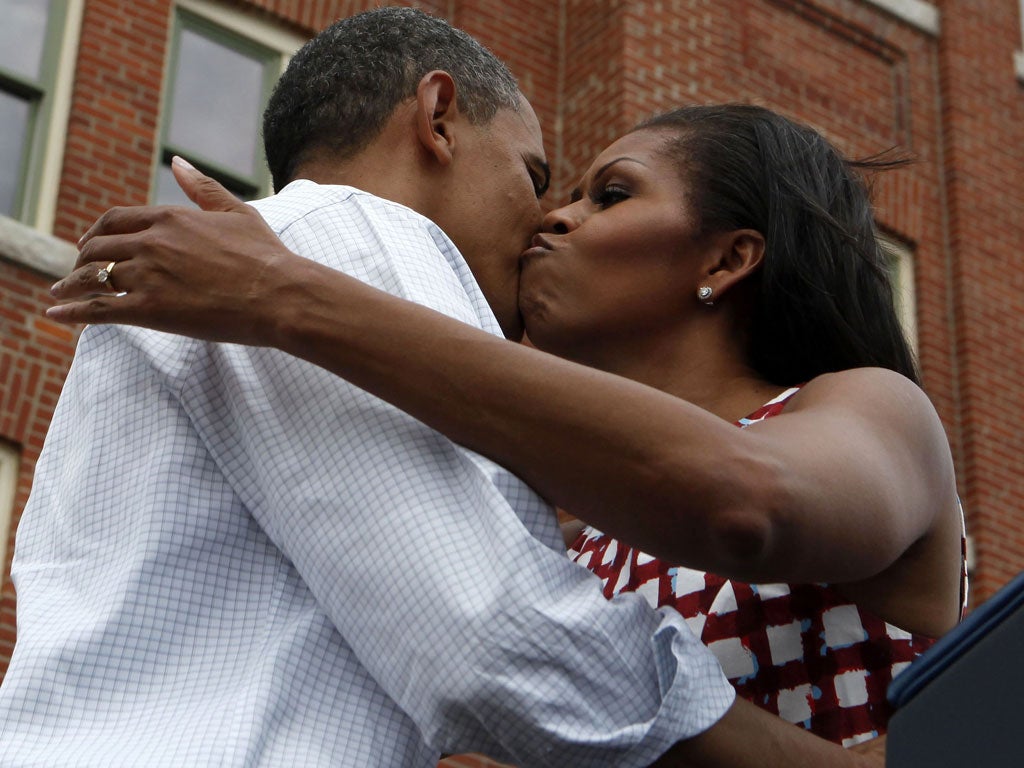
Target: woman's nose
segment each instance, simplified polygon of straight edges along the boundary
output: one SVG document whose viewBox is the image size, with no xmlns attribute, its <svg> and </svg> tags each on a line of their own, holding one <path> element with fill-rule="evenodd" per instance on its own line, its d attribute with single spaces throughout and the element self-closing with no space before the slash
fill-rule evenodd
<svg viewBox="0 0 1024 768">
<path fill-rule="evenodd" d="M 578 202 L 554 209 L 546 214 L 542 223 L 542 231 L 557 234 L 566 234 L 576 228 L 579 224 L 580 215 L 579 204 Z"/>
</svg>

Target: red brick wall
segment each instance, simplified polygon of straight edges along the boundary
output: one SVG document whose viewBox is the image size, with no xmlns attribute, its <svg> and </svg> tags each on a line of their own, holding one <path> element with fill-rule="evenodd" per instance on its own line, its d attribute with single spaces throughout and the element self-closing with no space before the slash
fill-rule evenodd
<svg viewBox="0 0 1024 768">
<path fill-rule="evenodd" d="M 14 644 L 15 595 L 6 576 L 9 572 L 17 513 L 23 508 L 28 496 L 35 465 L 73 353 L 76 334 L 67 328 L 46 320 L 41 314 L 48 304 L 47 297 L 51 279 L 19 268 L 0 259 L 0 439 L 16 448 L 20 454 L 19 475 L 15 498 L 15 513 L 6 549 L 3 588 L 0 598 L 0 670 L 5 670 Z"/>
<path fill-rule="evenodd" d="M 438 0 L 413 4 L 446 17 L 471 32 L 511 64 L 540 117 L 553 167 L 552 203 L 560 201 L 598 150 L 640 118 L 685 101 L 755 101 L 813 124 L 851 155 L 865 155 L 899 144 L 915 153 L 915 166 L 877 178 L 878 219 L 887 230 L 910 247 L 915 257 L 919 347 L 925 383 L 947 428 L 978 554 L 974 597 L 982 600 L 1024 567 L 1024 480 L 1019 469 L 1024 437 L 1010 419 L 1023 410 L 1024 275 L 1019 254 L 1024 253 L 1024 113 L 1024 89 L 1013 73 L 1012 53 L 1021 47 L 1019 0 L 940 1 L 942 35 L 932 36 L 861 0 Z M 162 71 L 172 5 L 170 0 L 87 0 L 54 234 L 73 241 L 107 206 L 145 202 L 156 148 Z M 15 514 L 26 498 L 39 445 L 70 356 L 71 336 L 39 318 L 49 279 L 0 260 L 0 437 L 24 450 Z M 233 4 L 308 35 L 336 18 L 379 4 L 374 0 L 234 0 Z M 0 612 L 0 669 L 10 649 L 14 595 L 4 582 Z"/>
<path fill-rule="evenodd" d="M 995 0 L 980 0 L 970 3 L 942 2 L 944 33 L 939 46 L 939 79 L 945 128 L 949 214 L 948 228 L 957 322 L 955 345 L 960 371 L 960 419 L 963 426 L 962 489 L 966 497 L 978 558 L 977 580 L 979 594 L 988 594 L 1024 568 L 1024 513 L 1021 502 L 1021 459 L 1024 454 L 1024 435 L 1013 424 L 1024 403 L 1022 385 L 1024 373 L 1024 279 L 1021 256 L 1024 239 L 1024 184 L 1024 88 L 1014 77 L 1010 55 L 1021 48 L 1020 4 Z"/>
<path fill-rule="evenodd" d="M 552 204 L 560 204 L 598 153 L 632 124 L 625 112 L 627 96 L 623 55 L 626 39 L 624 24 L 627 9 L 624 3 L 607 0 L 592 3 L 585 0 L 568 0 L 561 24 L 562 47 L 555 74 L 562 82 L 562 94 L 557 107 L 559 118 L 554 126 L 544 125 L 545 129 L 557 144 L 556 164 L 551 200 Z"/>
<path fill-rule="evenodd" d="M 74 242 L 97 216 L 111 206 L 146 203 L 149 192 L 158 131 L 158 121 L 169 18 L 167 0 L 90 0 L 85 5 L 64 164 L 53 234 Z"/>
</svg>

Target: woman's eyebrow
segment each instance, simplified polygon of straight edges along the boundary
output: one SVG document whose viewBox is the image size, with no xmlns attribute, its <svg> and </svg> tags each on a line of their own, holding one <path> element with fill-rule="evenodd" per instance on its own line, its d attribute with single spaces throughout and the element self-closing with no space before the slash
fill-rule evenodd
<svg viewBox="0 0 1024 768">
<path fill-rule="evenodd" d="M 623 156 L 621 157 L 615 158 L 610 161 L 597 170 L 594 175 L 595 178 L 599 177 L 616 164 L 625 161 L 636 163 L 641 165 L 647 167 L 647 164 L 640 160 L 629 156 Z"/>
</svg>

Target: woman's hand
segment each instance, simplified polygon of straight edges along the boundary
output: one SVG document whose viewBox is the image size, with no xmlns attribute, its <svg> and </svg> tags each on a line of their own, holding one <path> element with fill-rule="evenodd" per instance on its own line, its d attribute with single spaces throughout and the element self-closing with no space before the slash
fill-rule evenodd
<svg viewBox="0 0 1024 768">
<path fill-rule="evenodd" d="M 61 303 L 47 310 L 49 318 L 65 323 L 127 323 L 209 340 L 259 345 L 273 344 L 277 324 L 271 299 L 288 284 L 293 269 L 299 269 L 307 261 L 289 251 L 254 209 L 237 199 L 221 185 L 176 157 L 171 168 L 182 190 L 202 209 L 162 206 L 115 208 L 103 214 L 78 243 L 79 255 L 73 272 L 53 286 L 50 293 Z"/>
<path fill-rule="evenodd" d="M 850 747 L 849 750 L 862 756 L 867 760 L 873 761 L 880 766 L 884 766 L 886 753 L 887 737 L 883 735 Z"/>
<path fill-rule="evenodd" d="M 733 705 L 720 720 L 705 732 L 689 740 L 680 742 L 655 762 L 651 768 L 885 768 L 884 750 L 845 749 L 765 711 L 738 696 Z"/>
</svg>

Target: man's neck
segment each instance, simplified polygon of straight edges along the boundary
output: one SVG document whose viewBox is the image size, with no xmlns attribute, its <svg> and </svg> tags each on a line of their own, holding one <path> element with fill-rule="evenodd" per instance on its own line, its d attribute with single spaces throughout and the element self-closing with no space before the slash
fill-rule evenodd
<svg viewBox="0 0 1024 768">
<path fill-rule="evenodd" d="M 429 217 L 430 191 L 433 187 L 425 177 L 424 163 L 404 115 L 400 110 L 385 126 L 377 137 L 353 156 L 338 160 L 325 151 L 316 154 L 298 167 L 293 177 L 308 179 L 320 184 L 345 185 L 357 188 L 384 199 L 399 203 Z"/>
<path fill-rule="evenodd" d="M 345 185 L 359 189 L 379 197 L 399 203 L 415 209 L 417 196 L 413 191 L 414 185 L 402 182 L 401 174 L 395 173 L 397 163 L 389 164 L 375 161 L 362 155 L 346 162 L 327 162 L 315 160 L 304 164 L 298 168 L 293 178 L 307 179 L 316 183 L 326 185 Z"/>
</svg>

